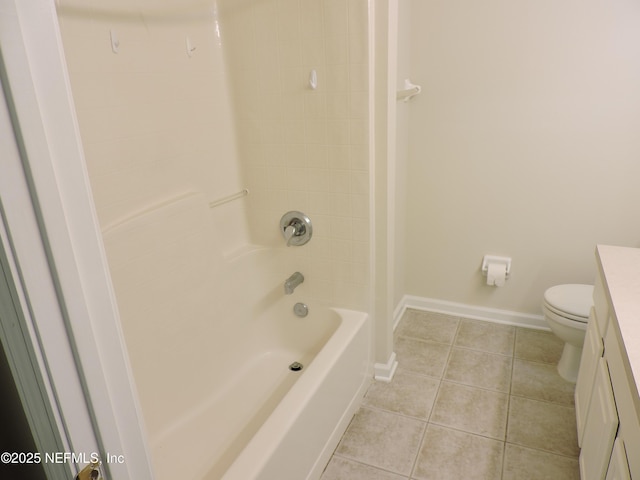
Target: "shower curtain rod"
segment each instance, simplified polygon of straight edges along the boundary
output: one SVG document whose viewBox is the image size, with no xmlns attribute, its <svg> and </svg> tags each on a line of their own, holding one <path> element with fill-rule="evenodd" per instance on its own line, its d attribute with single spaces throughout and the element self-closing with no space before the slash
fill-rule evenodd
<svg viewBox="0 0 640 480">
<path fill-rule="evenodd" d="M 210 208 L 213 208 L 223 204 L 227 203 L 236 199 L 241 198 L 249 194 L 249 190 L 245 188 L 241 191 L 237 193 L 221 198 L 215 201 L 210 202 L 209 205 Z"/>
</svg>

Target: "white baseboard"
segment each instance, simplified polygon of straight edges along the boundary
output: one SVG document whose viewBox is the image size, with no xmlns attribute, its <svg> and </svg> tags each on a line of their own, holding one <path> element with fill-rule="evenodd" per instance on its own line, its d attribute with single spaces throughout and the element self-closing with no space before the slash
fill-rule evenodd
<svg viewBox="0 0 640 480">
<path fill-rule="evenodd" d="M 374 363 L 374 379 L 378 381 L 389 382 L 392 380 L 398 365 L 396 358 L 396 353 L 392 352 L 387 362 L 385 363 Z"/>
<path fill-rule="evenodd" d="M 396 329 L 399 322 L 407 308 L 408 308 L 407 303 L 408 295 L 404 295 L 394 310 L 393 315 L 393 332 Z M 417 298 L 419 297 L 414 297 Z"/>
<path fill-rule="evenodd" d="M 471 305 L 423 297 L 405 295 L 400 302 L 394 311 L 394 330 L 407 308 L 451 315 L 460 317 L 540 330 L 550 330 L 542 315 L 536 315 L 504 310 Z"/>
</svg>

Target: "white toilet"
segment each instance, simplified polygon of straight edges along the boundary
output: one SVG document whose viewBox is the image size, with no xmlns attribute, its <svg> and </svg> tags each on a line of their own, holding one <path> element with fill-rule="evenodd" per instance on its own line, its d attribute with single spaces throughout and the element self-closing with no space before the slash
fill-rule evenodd
<svg viewBox="0 0 640 480">
<path fill-rule="evenodd" d="M 544 294 L 543 311 L 545 320 L 556 335 L 565 342 L 565 344 L 561 358 L 558 364 L 558 371 L 562 378 L 571 382 L 576 382 L 590 309 L 593 304 L 593 286 L 580 284 L 566 284 L 552 287 L 546 290 Z"/>
</svg>

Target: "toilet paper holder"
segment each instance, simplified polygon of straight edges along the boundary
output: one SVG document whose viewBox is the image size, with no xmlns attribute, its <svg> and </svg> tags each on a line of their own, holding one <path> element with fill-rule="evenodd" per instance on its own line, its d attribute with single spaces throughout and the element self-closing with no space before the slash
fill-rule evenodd
<svg viewBox="0 0 640 480">
<path fill-rule="evenodd" d="M 504 265 L 505 267 L 506 276 L 505 279 L 508 279 L 510 275 L 511 265 L 512 259 L 509 257 L 505 257 L 490 255 L 484 255 L 481 270 L 483 275 L 488 276 L 489 264 L 493 264 Z"/>
</svg>

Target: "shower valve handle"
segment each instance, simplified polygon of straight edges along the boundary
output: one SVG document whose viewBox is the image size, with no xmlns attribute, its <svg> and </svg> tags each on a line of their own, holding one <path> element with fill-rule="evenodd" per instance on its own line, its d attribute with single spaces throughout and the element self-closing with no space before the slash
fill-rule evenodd
<svg viewBox="0 0 640 480">
<path fill-rule="evenodd" d="M 282 216 L 280 223 L 280 226 L 282 234 L 286 241 L 286 246 L 298 246 L 306 244 L 311 239 L 312 233 L 312 227 L 310 219 L 304 213 L 296 211 L 291 211 Z"/>
<path fill-rule="evenodd" d="M 301 224 L 291 224 L 284 229 L 283 234 L 286 241 L 287 246 L 291 246 L 291 242 L 293 238 L 297 235 L 298 235 L 299 227 L 297 227 Z"/>
</svg>

